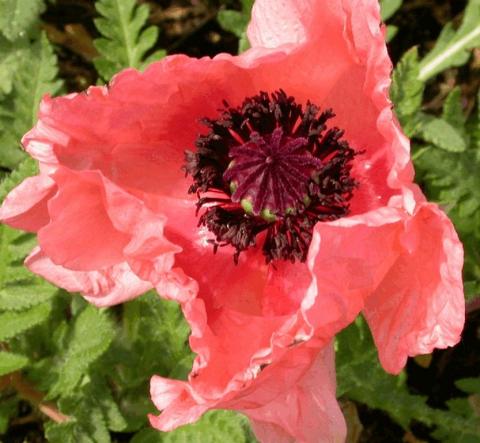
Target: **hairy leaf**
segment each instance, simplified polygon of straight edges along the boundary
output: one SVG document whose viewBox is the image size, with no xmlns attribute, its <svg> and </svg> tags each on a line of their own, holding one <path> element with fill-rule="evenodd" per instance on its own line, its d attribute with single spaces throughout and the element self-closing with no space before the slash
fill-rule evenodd
<svg viewBox="0 0 480 443">
<path fill-rule="evenodd" d="M 0 35 L 0 99 L 5 95 L 11 93 L 13 85 L 14 79 L 22 65 L 26 61 L 29 52 L 28 47 L 28 39 L 19 39 L 13 42 L 8 41 L 7 39 Z"/>
<path fill-rule="evenodd" d="M 468 61 L 471 49 L 480 45 L 480 0 L 469 0 L 464 14 L 464 18 L 462 24 L 456 31 L 451 23 L 447 24 L 442 31 L 432 51 L 421 61 L 419 75 L 419 79 L 424 81 L 453 66 L 460 66 L 464 64 Z"/>
<path fill-rule="evenodd" d="M 445 100 L 443 107 L 442 119 L 444 120 L 457 130 L 463 134 L 464 133 L 463 129 L 465 125 L 466 121 L 466 117 L 463 110 L 462 101 L 461 89 L 457 86 L 451 90 L 449 94 Z"/>
<path fill-rule="evenodd" d="M 162 433 L 152 429 L 147 429 L 143 430 L 134 436 L 130 443 L 221 443 L 225 442 L 234 443 L 247 443 L 255 441 L 248 428 L 248 422 L 246 418 L 240 415 L 230 411 L 212 411 L 207 413 L 196 423 L 184 426 L 168 433 Z"/>
<path fill-rule="evenodd" d="M 480 443 L 480 416 L 479 412 L 480 398 L 480 378 L 459 379 L 456 384 L 459 388 L 470 395 L 466 398 L 457 398 L 447 401 L 449 409 L 449 413 L 444 421 L 438 421 L 438 429 L 434 432 L 433 436 L 442 442 L 449 443 Z M 463 421 L 469 424 L 462 429 L 454 428 L 451 425 L 452 421 Z"/>
<path fill-rule="evenodd" d="M 416 127 L 418 123 L 416 118 L 421 106 L 425 85 L 423 81 L 418 80 L 419 65 L 417 48 L 413 48 L 406 52 L 396 67 L 393 74 L 393 80 L 390 94 L 395 107 L 396 114 L 406 134 L 410 136 L 416 131 Z"/>
<path fill-rule="evenodd" d="M 34 175 L 38 173 L 38 165 L 36 161 L 31 157 L 27 157 L 22 161 L 18 165 L 8 177 L 3 180 L 0 184 L 0 200 L 4 201 L 3 200 L 10 191 L 17 186 L 26 178 Z"/>
<path fill-rule="evenodd" d="M 0 310 L 20 311 L 25 309 L 45 302 L 51 299 L 55 296 L 58 289 L 45 282 L 36 280 L 38 281 L 26 284 L 17 283 L 6 287 L 0 290 Z"/>
<path fill-rule="evenodd" d="M 9 339 L 47 320 L 51 311 L 51 307 L 50 303 L 43 303 L 26 310 L 19 312 L 6 312 L 0 314 L 0 341 Z"/>
<path fill-rule="evenodd" d="M 146 4 L 138 5 L 135 0 L 98 0 L 95 7 L 102 17 L 95 19 L 95 24 L 102 37 L 94 41 L 95 46 L 101 55 L 94 62 L 99 73 L 105 80 L 109 80 L 115 73 L 124 68 L 129 67 L 141 69 L 149 62 L 160 59 L 165 55 L 165 51 L 157 51 L 145 61 L 145 56 L 154 46 L 158 37 L 158 28 L 146 25 L 150 10 Z"/>
<path fill-rule="evenodd" d="M 337 379 L 338 383 L 337 394 L 365 404 L 374 409 L 378 408 L 385 411 L 404 428 L 408 429 L 410 422 L 414 420 L 422 422 L 428 426 L 440 427 L 447 426 L 452 434 L 464 432 L 468 434 L 476 431 L 476 424 L 461 416 L 453 416 L 445 411 L 429 407 L 426 403 L 426 398 L 410 393 L 405 383 L 405 375 L 397 377 L 387 374 L 379 364 L 376 354 L 376 350 L 365 322 L 359 317 L 356 321 L 337 336 Z"/>
<path fill-rule="evenodd" d="M 62 83 L 57 77 L 57 59 L 49 42 L 43 33 L 39 40 L 30 48 L 28 56 L 19 68 L 13 87 L 11 103 L 0 103 L 0 107 L 12 108 L 11 112 L 7 113 L 0 117 L 0 166 L 11 168 L 15 167 L 25 156 L 24 152 L 20 150 L 20 140 L 24 133 L 32 127 L 37 119 L 38 106 L 43 95 L 47 93 L 54 95 L 61 89 Z"/>
<path fill-rule="evenodd" d="M 50 397 L 69 395 L 77 385 L 89 366 L 107 350 L 115 334 L 115 330 L 111 320 L 105 311 L 101 311 L 89 304 L 77 317 L 75 323 L 61 367 L 59 371 L 60 375 L 56 383 L 49 392 Z"/>
<path fill-rule="evenodd" d="M 467 147 L 466 141 L 463 138 L 461 133 L 453 126 L 445 120 L 424 114 L 419 117 L 419 125 L 418 129 L 420 137 L 425 141 L 434 145 L 448 152 L 463 152 Z"/>
<path fill-rule="evenodd" d="M 32 26 L 37 20 L 39 16 L 43 11 L 45 6 L 44 0 L 0 0 L 0 32 L 7 38 L 12 41 L 13 41 L 25 35 L 30 30 Z"/>
</svg>

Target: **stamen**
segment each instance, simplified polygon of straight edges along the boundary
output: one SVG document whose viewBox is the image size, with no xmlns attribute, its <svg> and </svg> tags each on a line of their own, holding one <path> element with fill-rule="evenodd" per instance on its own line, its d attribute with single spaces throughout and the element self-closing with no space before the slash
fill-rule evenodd
<svg viewBox="0 0 480 443">
<path fill-rule="evenodd" d="M 280 259 L 306 261 L 314 225 L 319 222 L 333 220 L 348 215 L 350 200 L 357 183 L 350 175 L 354 157 L 358 154 L 343 139 L 343 131 L 335 127 L 328 129 L 326 124 L 334 115 L 330 109 L 323 112 L 308 101 L 304 109 L 283 91 L 279 90 L 271 94 L 264 92 L 246 99 L 240 107 L 231 107 L 226 101 L 218 119 L 205 119 L 201 121 L 209 128 L 208 134 L 199 137 L 196 142 L 196 152 L 187 151 L 184 170 L 194 179 L 189 192 L 199 194 L 197 208 L 202 212 L 199 218 L 199 226 L 206 226 L 216 238 L 211 240 L 215 253 L 219 247 L 230 245 L 235 248 L 234 261 L 238 261 L 240 253 L 262 241 L 262 249 L 267 262 Z M 201 195 L 208 192 L 208 197 Z"/>
</svg>

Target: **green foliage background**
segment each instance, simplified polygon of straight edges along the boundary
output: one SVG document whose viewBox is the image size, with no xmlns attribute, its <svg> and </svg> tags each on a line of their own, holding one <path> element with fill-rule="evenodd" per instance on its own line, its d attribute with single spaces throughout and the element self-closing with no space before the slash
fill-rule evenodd
<svg viewBox="0 0 480 443">
<path fill-rule="evenodd" d="M 29 273 L 22 265 L 23 259 L 35 244 L 34 236 L 0 226 L 0 438 L 28 404 L 35 419 L 42 423 L 46 439 L 54 443 L 108 443 L 128 434 L 131 443 L 189 442 L 210 443 L 221 442 L 244 443 L 255 441 L 245 418 L 230 411 L 211 411 L 197 423 L 166 434 L 149 429 L 145 415 L 155 411 L 148 397 L 148 383 L 152 373 L 185 379 L 193 359 L 187 344 L 189 331 L 176 305 L 150 293 L 123 305 L 107 310 L 94 308 L 77 296 L 58 289 Z M 480 94 L 475 106 L 465 107 L 460 87 L 452 87 L 444 100 L 442 113 L 428 111 L 424 94 L 437 75 L 470 62 L 472 49 L 480 47 L 480 0 L 469 0 L 460 23 L 446 25 L 432 50 L 420 58 L 417 47 L 407 51 L 395 68 L 391 93 L 397 115 L 406 133 L 413 141 L 413 151 L 418 181 L 431 199 L 442 204 L 456 225 L 466 249 L 465 283 L 469 300 L 480 295 Z M 47 92 L 54 95 L 66 92 L 65 79 L 59 76 L 56 49 L 42 30 L 40 15 L 47 6 L 45 0 L 0 0 L 0 198 L 25 178 L 36 173 L 36 164 L 20 150 L 19 139 L 35 122 L 40 98 Z M 386 374 L 379 365 L 371 337 L 361 318 L 340 334 L 337 340 L 338 397 L 344 402 L 351 401 L 384 411 L 407 432 L 413 420 L 427 426 L 431 436 L 448 443 L 480 443 L 480 421 L 478 407 L 480 396 L 480 378 L 457 380 L 457 386 L 466 395 L 449 400 L 447 409 L 431 408 L 423 396 L 414 395 L 408 387 L 406 373 L 396 377 Z M 165 51 L 158 48 L 159 28 L 149 24 L 149 6 L 134 0 L 96 0 L 95 7 L 98 14 L 95 24 L 99 37 L 93 42 L 99 55 L 93 62 L 101 81 L 107 81 L 120 69 L 130 66 L 140 69 L 165 55 Z M 241 10 L 222 8 L 218 16 L 219 24 L 238 38 L 240 52 L 248 47 L 245 30 L 253 0 L 241 0 Z M 402 0 L 382 0 L 382 19 L 388 22 L 402 5 Z M 53 421 L 39 411 L 40 404 L 52 405 L 68 419 Z M 28 381 L 43 397 L 21 394 L 21 380 Z M 387 29 L 388 40 L 400 37 L 402 30 L 390 24 Z"/>
</svg>

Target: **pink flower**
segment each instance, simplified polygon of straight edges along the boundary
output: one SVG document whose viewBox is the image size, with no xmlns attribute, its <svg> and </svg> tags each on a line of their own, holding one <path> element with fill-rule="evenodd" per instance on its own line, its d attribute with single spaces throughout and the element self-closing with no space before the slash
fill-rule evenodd
<svg viewBox="0 0 480 443">
<path fill-rule="evenodd" d="M 153 426 L 164 431 L 194 421 L 212 407 L 235 409 L 248 415 L 262 443 L 343 441 L 346 429 L 336 401 L 331 342 L 334 335 L 362 312 L 370 325 L 384 369 L 397 374 L 405 364 L 407 357 L 456 344 L 465 319 L 461 273 L 463 250 L 449 220 L 436 205 L 428 203 L 413 181 L 408 141 L 402 134 L 388 100 L 391 64 L 387 54 L 377 0 L 256 0 L 249 32 L 252 48 L 241 56 L 220 55 L 211 60 L 172 56 L 150 66 L 143 74 L 131 69 L 118 74 L 108 87 L 91 87 L 86 93 L 42 101 L 38 125 L 22 140 L 28 152 L 40 161 L 41 175 L 28 179 L 10 194 L 1 209 L 1 219 L 12 226 L 38 232 L 39 246 L 26 261 L 30 269 L 68 290 L 81 292 L 96 305 L 109 305 L 129 299 L 154 286 L 162 296 L 179 301 L 192 330 L 190 345 L 197 356 L 188 382 L 154 377 L 151 386 L 152 399 L 163 414 L 149 417 Z"/>
</svg>

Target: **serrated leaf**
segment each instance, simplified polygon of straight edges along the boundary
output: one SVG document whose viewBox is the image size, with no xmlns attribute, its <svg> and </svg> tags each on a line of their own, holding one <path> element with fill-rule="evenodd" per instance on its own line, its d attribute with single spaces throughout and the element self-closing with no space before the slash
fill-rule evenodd
<svg viewBox="0 0 480 443">
<path fill-rule="evenodd" d="M 233 412 L 219 410 L 206 413 L 199 421 L 193 424 L 184 426 L 168 433 L 159 432 L 152 429 L 145 429 L 135 435 L 130 443 L 222 443 L 226 442 L 231 443 L 246 443 L 255 441 L 252 437 L 248 429 L 248 422 L 246 418 Z"/>
<path fill-rule="evenodd" d="M 14 372 L 21 369 L 28 364 L 29 359 L 25 356 L 5 351 L 0 351 L 0 376 L 2 376 L 9 373 Z"/>
<path fill-rule="evenodd" d="M 11 41 L 13 41 L 26 34 L 26 33 L 38 19 L 39 15 L 43 12 L 45 5 L 43 0 L 0 0 L 0 32 Z"/>
<path fill-rule="evenodd" d="M 443 106 L 442 119 L 444 120 L 455 128 L 462 132 L 466 122 L 466 117 L 464 114 L 462 103 L 462 96 L 460 87 L 457 86 L 451 90 L 446 98 Z"/>
<path fill-rule="evenodd" d="M 455 31 L 451 23 L 447 24 L 442 31 L 433 49 L 421 62 L 420 66 L 419 79 L 424 81 L 451 67 L 464 65 L 469 58 L 471 49 L 480 45 L 480 0 L 469 0 L 464 15 L 463 21 L 459 29 Z"/>
<path fill-rule="evenodd" d="M 392 17 L 402 5 L 403 4 L 403 0 L 381 0 L 380 5 L 381 3 L 381 17 L 383 21 L 385 21 Z"/>
<path fill-rule="evenodd" d="M 52 46 L 43 32 L 38 42 L 33 45 L 29 59 L 25 66 L 22 67 L 22 71 L 18 77 L 18 81 L 15 86 L 15 98 L 14 102 L 15 110 L 15 121 L 14 128 L 20 136 L 27 130 L 34 125 L 37 119 L 38 108 L 40 101 L 44 94 L 48 93 L 54 95 L 59 92 L 62 86 L 62 82 L 57 79 L 58 72 L 57 59 Z"/>
<path fill-rule="evenodd" d="M 154 26 L 145 27 L 149 14 L 149 9 L 146 4 L 138 5 L 135 0 L 98 0 L 95 7 L 102 17 L 94 20 L 96 26 L 103 38 L 94 40 L 94 44 L 101 55 L 94 63 L 99 73 L 105 80 L 109 80 L 115 73 L 126 67 L 133 67 L 141 70 L 145 65 L 145 56 L 154 46 L 158 37 L 158 28 Z M 163 56 L 164 52 L 156 52 L 157 57 Z"/>
<path fill-rule="evenodd" d="M 14 79 L 17 74 L 20 67 L 25 62 L 28 55 L 28 43 L 27 39 L 21 39 L 11 42 L 2 36 L 0 36 L 0 98 L 4 95 L 9 94 L 12 90 Z"/>
<path fill-rule="evenodd" d="M 45 282 L 38 280 L 29 284 L 18 284 L 6 287 L 0 290 L 0 310 L 11 311 L 20 311 L 45 302 L 53 298 L 56 294 L 58 289 L 51 285 Z"/>
<path fill-rule="evenodd" d="M 439 148 L 449 152 L 462 152 L 466 150 L 467 144 L 462 135 L 456 128 L 443 119 L 426 115 L 422 115 L 419 120 L 420 123 L 418 128 L 419 136 L 425 141 Z"/>
<path fill-rule="evenodd" d="M 13 240 L 9 246 L 10 257 L 12 261 L 19 260 L 23 260 L 31 251 L 37 244 L 37 241 L 35 235 L 28 233 L 21 233 L 17 238 Z"/>
<path fill-rule="evenodd" d="M 426 403 L 426 398 L 410 393 L 403 377 L 388 375 L 379 364 L 375 348 L 365 322 L 360 318 L 339 334 L 336 341 L 337 379 L 338 385 L 337 394 L 367 405 L 373 409 L 381 409 L 387 412 L 394 420 L 407 429 L 413 419 L 432 427 L 445 427 L 454 435 L 468 434 L 475 433 L 477 425 L 469 419 L 459 414 L 451 414 L 443 410 L 430 408 Z"/>
<path fill-rule="evenodd" d="M 109 430 L 116 432 L 120 432 L 124 430 L 126 423 L 118 407 L 113 399 L 110 388 L 106 385 L 107 381 L 95 376 L 72 393 L 72 395 L 61 399 L 58 403 L 61 412 L 65 414 L 71 418 L 68 428 L 64 429 L 64 425 L 51 427 L 47 432 L 47 436 L 51 436 L 49 441 L 63 443 L 61 439 L 61 434 L 62 428 L 76 442 L 73 438 L 77 438 L 80 441 L 89 441 L 83 440 L 87 436 L 95 443 L 107 443 L 111 442 Z"/>
<path fill-rule="evenodd" d="M 49 396 L 51 397 L 68 395 L 72 392 L 79 382 L 81 378 L 86 372 L 89 366 L 107 350 L 115 334 L 113 323 L 106 313 L 90 305 L 88 305 L 79 315 L 76 320 L 71 338 L 59 372 L 60 374 L 59 378 L 50 391 Z"/>
<path fill-rule="evenodd" d="M 416 120 L 416 115 L 419 111 L 421 106 L 425 85 L 423 81 L 418 80 L 419 67 L 418 52 L 417 47 L 411 49 L 404 54 L 394 70 L 392 85 L 390 92 L 391 98 L 395 106 L 395 112 L 407 135 L 411 135 L 415 132 L 417 123 Z"/>
<path fill-rule="evenodd" d="M 0 183 L 0 200 L 3 201 L 4 199 L 11 190 L 17 186 L 26 178 L 30 176 L 36 175 L 38 172 L 38 164 L 33 158 L 27 157 L 13 170 L 11 174 Z"/>
<path fill-rule="evenodd" d="M 49 443 L 97 443 L 87 434 L 81 431 L 79 433 L 75 422 L 70 421 L 61 423 L 57 423 L 50 421 L 45 424 L 45 437 Z"/>
<path fill-rule="evenodd" d="M 3 115 L 0 119 L 0 165 L 12 169 L 27 155 L 20 148 L 20 140 L 24 133 L 32 127 L 36 121 L 39 104 L 43 95 L 47 93 L 54 95 L 62 88 L 62 82 L 57 79 L 57 60 L 52 47 L 43 33 L 40 38 L 30 49 L 24 63 L 19 67 L 12 91 L 12 103 L 1 103 L 0 106 L 7 106 L 12 109 L 10 114 Z"/>
<path fill-rule="evenodd" d="M 6 312 L 0 314 L 0 341 L 7 340 L 47 320 L 51 311 L 51 307 L 50 303 L 44 303 L 20 312 Z"/>
</svg>

